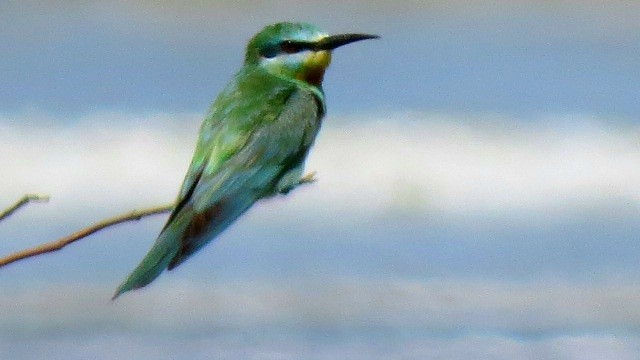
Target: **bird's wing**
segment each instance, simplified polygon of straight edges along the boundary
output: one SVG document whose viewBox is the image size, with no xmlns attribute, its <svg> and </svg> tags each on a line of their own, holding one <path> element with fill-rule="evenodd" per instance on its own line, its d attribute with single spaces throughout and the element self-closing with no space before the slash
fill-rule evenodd
<svg viewBox="0 0 640 360">
<path fill-rule="evenodd" d="M 250 74 L 244 73 L 237 74 L 236 78 L 217 98 L 201 126 L 195 151 L 191 163 L 181 186 L 175 208 L 164 227 L 168 226 L 180 210 L 191 198 L 202 176 L 211 176 L 225 169 L 228 161 L 245 146 L 253 132 L 261 123 L 275 120 L 284 108 L 287 101 L 296 89 L 291 83 L 280 81 L 271 77 L 265 77 L 255 72 Z"/>
<path fill-rule="evenodd" d="M 193 212 L 194 218 L 181 240 L 181 249 L 169 265 L 169 269 L 174 268 L 218 234 L 259 199 L 272 194 L 278 181 L 285 173 L 301 164 L 312 144 L 319 127 L 320 110 L 314 95 L 302 90 L 294 90 L 286 99 L 278 115 L 272 121 L 262 121 L 253 128 L 243 145 L 230 154 L 222 166 L 213 165 L 208 172 L 210 161 L 205 167 L 192 192 L 187 204 Z M 212 160 L 217 163 L 217 158 Z"/>
<path fill-rule="evenodd" d="M 278 180 L 288 170 L 301 164 L 318 131 L 322 114 L 321 100 L 314 94 L 291 85 L 287 86 L 260 83 L 253 86 L 253 97 L 243 91 L 241 84 L 224 92 L 215 103 L 210 115 L 202 126 L 195 154 L 181 189 L 177 205 L 151 250 L 118 289 L 114 298 L 126 291 L 144 286 L 152 281 L 166 268 L 173 269 L 221 232 L 257 200 L 270 194 Z M 258 91 L 260 86 L 265 86 L 265 91 Z"/>
</svg>

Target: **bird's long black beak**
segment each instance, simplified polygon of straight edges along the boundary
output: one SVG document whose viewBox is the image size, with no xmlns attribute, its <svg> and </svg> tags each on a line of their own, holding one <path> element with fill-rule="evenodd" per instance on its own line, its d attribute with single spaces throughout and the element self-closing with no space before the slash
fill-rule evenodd
<svg viewBox="0 0 640 360">
<path fill-rule="evenodd" d="M 378 35 L 362 34 L 340 34 L 326 37 L 314 44 L 313 49 L 317 51 L 322 50 L 332 50 L 341 46 L 358 41 L 369 39 L 376 39 L 380 37 Z"/>
</svg>

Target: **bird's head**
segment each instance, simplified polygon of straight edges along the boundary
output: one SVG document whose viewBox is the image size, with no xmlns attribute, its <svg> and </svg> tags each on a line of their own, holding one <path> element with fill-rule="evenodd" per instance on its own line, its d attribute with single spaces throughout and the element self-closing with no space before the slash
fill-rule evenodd
<svg viewBox="0 0 640 360">
<path fill-rule="evenodd" d="M 315 86 L 320 86 L 326 69 L 329 65 L 331 60 L 331 51 L 336 48 L 356 41 L 379 38 L 375 35 L 353 34 L 329 35 L 311 24 L 282 22 L 267 26 L 253 37 L 248 44 L 246 53 L 245 64 L 259 66 L 274 74 L 288 78 L 300 80 Z"/>
</svg>

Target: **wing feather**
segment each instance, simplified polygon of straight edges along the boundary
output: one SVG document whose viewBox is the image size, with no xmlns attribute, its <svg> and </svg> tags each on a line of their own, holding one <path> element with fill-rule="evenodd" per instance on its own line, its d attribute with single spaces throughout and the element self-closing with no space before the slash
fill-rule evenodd
<svg viewBox="0 0 640 360">
<path fill-rule="evenodd" d="M 155 279 L 166 268 L 171 269 L 176 267 L 225 229 L 259 199 L 273 194 L 279 180 L 292 169 L 299 168 L 314 140 L 324 113 L 324 105 L 321 91 L 305 89 L 298 84 L 255 70 L 239 73 L 231 84 L 219 95 L 202 125 L 194 155 L 178 196 L 177 205 L 150 251 L 117 290 L 114 298 L 127 291 L 145 286 Z"/>
<path fill-rule="evenodd" d="M 319 110 L 312 94 L 298 90 L 291 95 L 283 105 L 284 111 L 273 121 L 259 124 L 251 133 L 244 145 L 212 173 L 203 173 L 189 199 L 190 210 L 194 213 L 194 224 L 190 226 L 181 241 L 180 251 L 170 264 L 169 269 L 174 268 L 220 233 L 257 200 L 273 194 L 276 184 L 286 172 L 298 166 L 306 155 L 319 128 Z M 208 226 L 200 226 L 203 221 Z"/>
</svg>

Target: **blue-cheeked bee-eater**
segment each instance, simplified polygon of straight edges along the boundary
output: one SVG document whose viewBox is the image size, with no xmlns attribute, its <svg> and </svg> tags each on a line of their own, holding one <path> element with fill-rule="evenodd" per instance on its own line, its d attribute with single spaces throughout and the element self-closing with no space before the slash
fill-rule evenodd
<svg viewBox="0 0 640 360">
<path fill-rule="evenodd" d="M 163 272 L 175 268 L 218 235 L 257 201 L 278 194 L 285 194 L 297 186 L 313 180 L 313 174 L 302 177 L 305 159 L 319 130 L 326 110 L 322 82 L 325 71 L 330 63 L 332 50 L 355 41 L 378 38 L 374 35 L 360 34 L 329 35 L 311 24 L 283 22 L 267 26 L 249 41 L 243 66 L 214 102 L 201 126 L 194 155 L 178 196 L 175 207 L 150 251 L 115 292 L 114 299 L 125 292 L 146 286 Z"/>
</svg>

